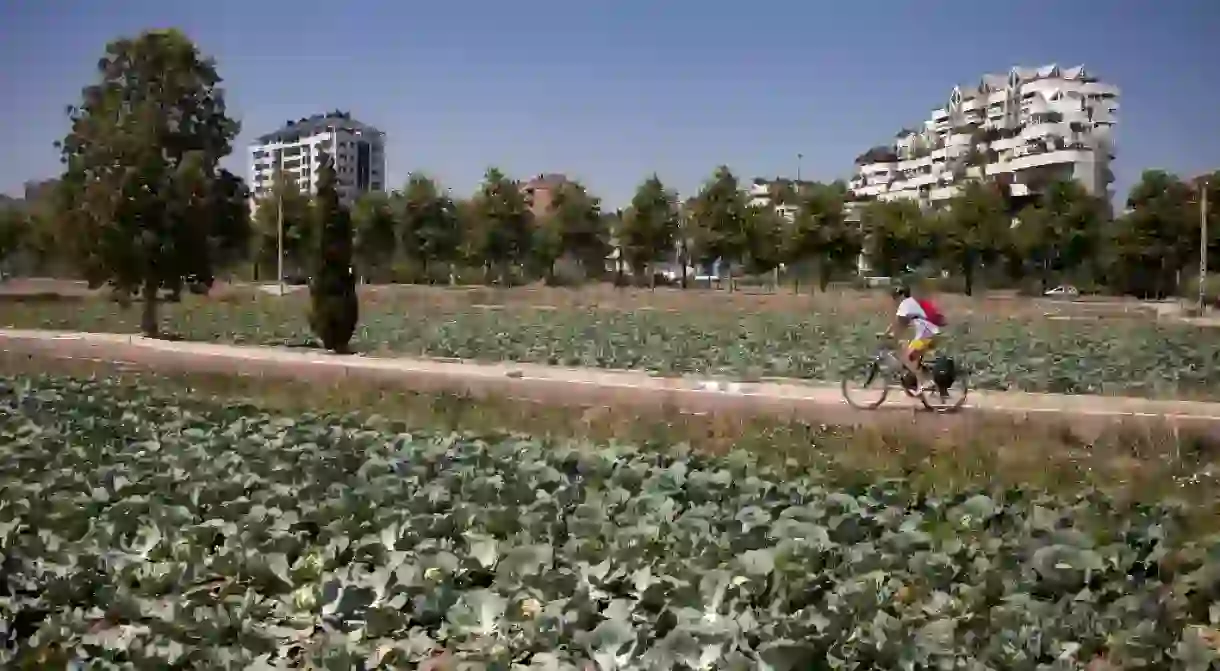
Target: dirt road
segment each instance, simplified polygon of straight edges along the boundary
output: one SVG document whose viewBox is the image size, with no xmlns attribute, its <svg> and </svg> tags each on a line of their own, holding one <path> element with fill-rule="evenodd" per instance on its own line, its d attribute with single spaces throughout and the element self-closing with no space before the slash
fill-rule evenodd
<svg viewBox="0 0 1220 671">
<path fill-rule="evenodd" d="M 333 355 L 311 350 L 162 341 L 127 335 L 0 329 L 0 351 L 55 358 L 116 362 L 173 371 L 221 373 L 335 381 L 356 376 L 415 390 L 503 396 L 560 405 L 636 406 L 699 413 L 726 412 L 785 416 L 829 423 L 870 423 L 895 416 L 938 424 L 981 415 L 1003 415 L 1031 421 L 1065 421 L 1077 427 L 1109 425 L 1119 422 L 1148 420 L 1220 433 L 1220 403 L 1074 395 L 972 392 L 969 404 L 955 416 L 933 417 L 926 413 L 914 414 L 914 402 L 895 392 L 881 411 L 867 412 L 852 409 L 843 401 L 838 388 L 788 381 L 733 384 L 698 378 L 661 378 L 638 372 L 574 369 L 511 363 L 489 364 L 447 361 Z"/>
</svg>

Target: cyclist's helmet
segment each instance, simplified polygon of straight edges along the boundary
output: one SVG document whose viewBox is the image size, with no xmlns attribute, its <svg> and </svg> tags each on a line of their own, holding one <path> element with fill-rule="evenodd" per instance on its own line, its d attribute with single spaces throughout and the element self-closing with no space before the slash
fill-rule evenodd
<svg viewBox="0 0 1220 671">
<path fill-rule="evenodd" d="M 900 285 L 893 288 L 892 295 L 895 299 L 902 299 L 909 298 L 911 294 L 910 288 L 905 285 Z"/>
</svg>

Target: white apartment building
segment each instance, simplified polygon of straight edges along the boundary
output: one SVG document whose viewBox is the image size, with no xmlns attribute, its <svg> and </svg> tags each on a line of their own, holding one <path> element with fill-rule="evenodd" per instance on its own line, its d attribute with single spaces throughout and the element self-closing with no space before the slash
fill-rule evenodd
<svg viewBox="0 0 1220 671">
<path fill-rule="evenodd" d="M 793 221 L 798 209 L 796 196 L 802 186 L 808 186 L 814 183 L 806 180 L 776 177 L 772 179 L 757 177 L 752 180 L 748 192 L 748 204 L 753 207 L 774 207 L 777 213 L 788 221 Z M 780 194 L 786 194 L 787 198 L 778 202 L 776 196 Z"/>
<path fill-rule="evenodd" d="M 352 119 L 349 112 L 336 111 L 287 122 L 281 129 L 258 138 L 250 148 L 250 183 L 253 208 L 258 199 L 271 194 L 272 183 L 277 166 L 282 166 L 285 175 L 306 194 L 316 194 L 321 156 L 323 151 L 333 157 L 341 200 L 350 205 L 361 193 L 386 190 L 385 133 L 375 128 Z"/>
<path fill-rule="evenodd" d="M 953 197 L 964 179 L 985 177 L 1010 183 L 1012 196 L 1030 195 L 1042 184 L 1055 179 L 1075 178 L 1091 192 L 1105 197 L 1114 178 L 1109 167 L 1114 157 L 1113 128 L 1116 121 L 1118 89 L 1097 79 L 1082 66 L 1066 68 L 1050 65 L 1036 68 L 1015 67 L 1006 75 L 986 75 L 975 85 L 954 87 L 944 107 L 933 110 L 929 119 L 913 129 L 903 129 L 892 144 L 873 148 L 858 157 L 850 186 L 854 194 L 865 199 L 911 198 L 927 205 Z"/>
</svg>

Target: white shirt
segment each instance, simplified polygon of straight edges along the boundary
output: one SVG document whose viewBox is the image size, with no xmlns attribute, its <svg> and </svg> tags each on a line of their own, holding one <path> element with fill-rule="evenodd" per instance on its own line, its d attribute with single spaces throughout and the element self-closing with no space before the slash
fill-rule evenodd
<svg viewBox="0 0 1220 671">
<path fill-rule="evenodd" d="M 914 339 L 922 339 L 940 334 L 940 328 L 929 321 L 926 313 L 917 301 L 911 297 L 907 297 L 900 302 L 896 314 L 899 317 L 909 318 L 914 331 Z"/>
</svg>

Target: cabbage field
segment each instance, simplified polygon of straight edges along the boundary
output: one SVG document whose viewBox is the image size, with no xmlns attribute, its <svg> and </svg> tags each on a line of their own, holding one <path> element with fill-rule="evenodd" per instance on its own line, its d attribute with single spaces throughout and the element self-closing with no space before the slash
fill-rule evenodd
<svg viewBox="0 0 1220 671">
<path fill-rule="evenodd" d="M 363 305 L 355 347 L 373 353 L 625 369 L 646 369 L 665 374 L 693 373 L 739 377 L 788 377 L 837 382 L 845 366 L 872 352 L 876 332 L 884 328 L 884 315 L 830 310 L 794 311 L 693 310 L 688 312 L 602 310 L 567 306 L 553 310 L 514 306 L 493 309 L 399 301 L 370 301 Z M 1135 320 L 1062 321 L 953 314 L 948 349 L 971 369 L 972 385 L 981 389 L 1220 399 L 1220 330 Z M 305 303 L 292 299 L 246 299 L 231 301 L 192 299 L 166 310 L 165 327 L 185 338 L 249 344 L 293 345 L 309 342 Z M 0 326 L 103 331 L 135 331 L 139 310 L 122 311 L 110 301 L 90 301 L 82 303 L 10 304 L 0 311 Z"/>
<path fill-rule="evenodd" d="M 723 457 L 536 440 L 525 437 L 418 433 L 377 418 L 271 415 L 249 405 L 169 397 L 112 382 L 10 377 L 0 380 L 0 537 L 4 668 L 62 668 L 72 660 L 106 668 L 530 669 L 1072 669 L 1095 665 L 1200 670 L 1220 662 L 1220 540 L 1201 540 L 1184 529 L 1185 510 L 1174 504 L 1123 506 L 1096 491 L 1062 499 L 1018 490 L 968 491 L 933 499 L 896 480 L 844 491 L 815 475 L 763 468 L 742 452 Z"/>
</svg>

